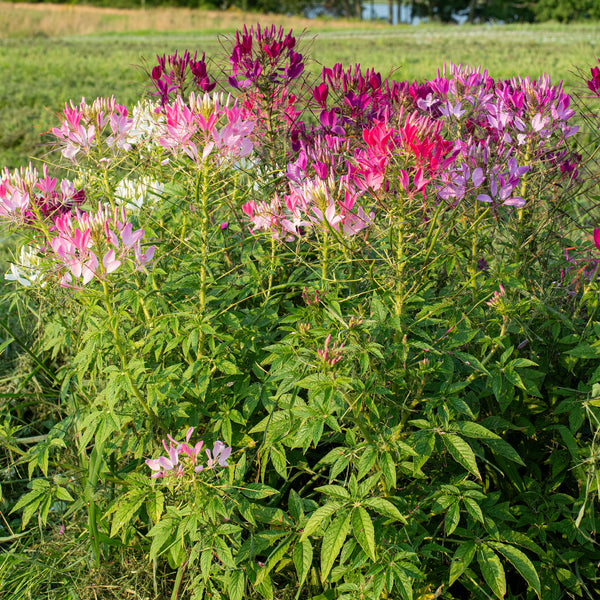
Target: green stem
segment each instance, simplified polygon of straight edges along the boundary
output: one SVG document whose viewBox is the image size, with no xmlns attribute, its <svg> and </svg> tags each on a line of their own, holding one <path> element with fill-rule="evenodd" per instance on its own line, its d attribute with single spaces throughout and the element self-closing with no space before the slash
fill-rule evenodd
<svg viewBox="0 0 600 600">
<path fill-rule="evenodd" d="M 396 275 L 395 314 L 401 322 L 403 312 L 404 290 L 404 279 L 403 281 L 404 270 L 404 198 L 400 195 L 400 211 L 397 219 L 396 236 Z"/>
<path fill-rule="evenodd" d="M 94 557 L 94 565 L 97 570 L 100 565 L 100 542 L 97 521 L 97 510 L 94 495 L 99 475 L 104 448 L 104 441 L 96 444 L 92 451 L 88 467 L 88 475 L 84 492 L 84 497 L 87 504 L 88 514 L 88 530 L 93 551 Z"/>
<path fill-rule="evenodd" d="M 188 561 L 186 560 L 178 569 L 176 578 L 171 596 L 171 600 L 178 600 L 179 596 L 179 591 L 182 583 L 183 577 Z"/>
<path fill-rule="evenodd" d="M 276 242 L 275 238 L 271 235 L 271 250 L 269 267 L 268 284 L 266 295 L 266 300 L 268 301 L 270 297 L 273 283 L 273 278 L 275 269 L 276 251 Z"/>
<path fill-rule="evenodd" d="M 472 288 L 476 288 L 477 262 L 478 233 L 478 228 L 474 227 L 472 232 L 471 249 L 471 262 L 470 267 L 468 270 L 470 276 Z M 477 222 L 479 217 L 479 201 L 475 199 L 475 217 L 474 221 Z"/>
<path fill-rule="evenodd" d="M 327 288 L 328 274 L 329 235 L 328 226 L 329 224 L 325 221 L 324 225 L 323 234 L 323 240 L 321 246 L 321 287 L 324 292 Z"/>
<path fill-rule="evenodd" d="M 153 422 L 156 422 L 156 417 L 150 408 L 146 400 L 135 383 L 127 367 L 127 357 L 122 345 L 115 316 L 113 311 L 107 282 L 103 280 L 104 301 L 109 319 L 110 326 L 121 361 L 121 367 L 129 382 L 133 394 L 140 405 Z"/>
<path fill-rule="evenodd" d="M 200 209 L 200 214 L 201 218 L 200 223 L 200 279 L 199 302 L 199 312 L 203 313 L 206 304 L 207 276 L 207 270 L 206 265 L 208 257 L 208 234 L 210 219 L 208 204 L 208 176 L 206 164 L 204 165 L 198 178 L 196 188 L 196 203 Z"/>
</svg>

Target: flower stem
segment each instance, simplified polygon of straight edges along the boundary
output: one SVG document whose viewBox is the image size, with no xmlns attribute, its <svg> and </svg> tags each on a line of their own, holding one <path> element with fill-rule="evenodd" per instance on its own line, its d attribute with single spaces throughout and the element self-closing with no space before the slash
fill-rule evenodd
<svg viewBox="0 0 600 600">
<path fill-rule="evenodd" d="M 199 302 L 199 312 L 203 313 L 206 303 L 206 295 L 207 285 L 206 281 L 207 275 L 207 270 L 206 265 L 208 257 L 208 233 L 210 218 L 208 207 L 208 175 L 206 165 L 203 165 L 202 170 L 198 177 L 196 187 L 196 204 L 199 205 L 201 218 L 200 223 L 200 279 Z"/>
<path fill-rule="evenodd" d="M 121 367 L 130 385 L 133 394 L 144 411 L 155 423 L 156 421 L 156 416 L 152 411 L 148 403 L 135 383 L 127 367 L 127 357 L 122 345 L 115 316 L 113 311 L 107 281 L 102 282 L 104 293 L 104 302 L 109 318 L 110 327 L 114 338 L 117 350 L 121 359 Z"/>
</svg>

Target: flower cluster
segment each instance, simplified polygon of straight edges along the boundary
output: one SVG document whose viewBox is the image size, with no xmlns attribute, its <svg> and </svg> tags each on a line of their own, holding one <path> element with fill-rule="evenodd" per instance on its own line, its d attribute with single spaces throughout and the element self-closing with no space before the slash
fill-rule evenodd
<svg viewBox="0 0 600 600">
<path fill-rule="evenodd" d="M 342 343 L 334 342 L 333 346 L 330 347 L 329 345 L 331 341 L 331 334 L 329 334 L 325 340 L 325 344 L 323 349 L 318 349 L 317 352 L 318 355 L 326 365 L 332 367 L 342 359 L 344 344 Z"/>
<path fill-rule="evenodd" d="M 202 163 L 212 155 L 216 163 L 231 162 L 249 155 L 253 149 L 253 144 L 249 137 L 253 130 L 254 123 L 245 119 L 240 109 L 235 106 L 230 108 L 226 105 L 220 105 L 218 96 L 211 99 L 208 95 L 197 97 L 192 93 L 188 102 L 178 98 L 172 103 L 164 107 L 166 121 L 159 140 L 159 144 L 174 155 L 179 156 L 183 153 L 195 162 Z"/>
<path fill-rule="evenodd" d="M 66 212 L 82 204 L 85 199 L 84 189 L 77 189 L 72 181 L 62 180 L 59 186 L 57 178 L 48 176 L 47 164 L 43 166 L 42 175 L 31 164 L 26 168 L 11 173 L 6 169 L 0 173 L 0 220 L 4 220 L 17 225 L 25 223 L 32 224 L 38 219 L 44 219 Z"/>
<path fill-rule="evenodd" d="M 182 477 L 185 473 L 187 468 L 195 473 L 199 473 L 206 469 L 213 469 L 217 467 L 228 467 L 227 461 L 231 454 L 232 448 L 226 446 L 222 441 L 216 441 L 212 450 L 204 449 L 207 458 L 205 465 L 200 463 L 201 451 L 203 447 L 203 441 L 199 441 L 193 446 L 188 445 L 195 428 L 191 427 L 187 430 L 184 442 L 178 442 L 168 434 L 169 446 L 164 439 L 162 443 L 168 456 L 161 456 L 156 459 L 149 459 L 145 461 L 148 467 L 153 471 L 152 478 L 161 478 L 167 476 Z"/>
<path fill-rule="evenodd" d="M 236 41 L 230 59 L 233 75 L 229 77 L 229 84 L 236 89 L 243 89 L 253 86 L 260 88 L 263 82 L 270 84 L 282 84 L 286 85 L 301 75 L 304 70 L 304 64 L 302 55 L 295 51 L 296 40 L 291 31 L 285 35 L 282 27 L 278 28 L 274 26 L 262 28 L 258 25 L 248 28 L 244 25 L 243 32 L 236 32 Z"/>
<path fill-rule="evenodd" d="M 129 115 L 126 107 L 117 103 L 114 97 L 108 98 L 98 98 L 89 106 L 83 97 L 78 106 L 72 102 L 66 103 L 63 113 L 64 117 L 59 127 L 52 128 L 52 133 L 57 139 L 62 155 L 74 163 L 79 161 L 78 155 L 88 156 L 102 144 L 106 145 L 114 155 L 131 150 L 130 133 L 133 126 L 133 121 Z"/>
<path fill-rule="evenodd" d="M 37 242 L 37 247 L 31 246 L 22 249 L 20 265 L 11 264 L 11 272 L 4 277 L 26 286 L 42 281 L 45 277 L 55 273 L 59 275 L 61 287 L 80 289 L 95 278 L 102 280 L 115 271 L 125 262 L 133 263 L 135 269 L 141 270 L 153 258 L 155 247 L 151 246 L 142 252 L 141 241 L 144 236 L 144 229 L 133 230 L 132 222 L 127 222 L 124 208 L 112 210 L 108 204 L 100 204 L 96 213 L 91 213 L 77 209 L 73 212 L 65 212 L 53 216 L 45 232 L 45 239 Z"/>
<path fill-rule="evenodd" d="M 158 64 L 152 68 L 150 75 L 152 82 L 156 89 L 155 94 L 159 95 L 159 100 L 162 107 L 172 103 L 174 91 L 178 97 L 185 98 L 190 88 L 195 92 L 212 92 L 216 86 L 216 82 L 212 81 L 208 75 L 204 53 L 199 61 L 197 57 L 197 52 L 192 56 L 186 49 L 182 55 L 178 55 L 177 51 L 171 55 L 157 56 Z"/>
</svg>

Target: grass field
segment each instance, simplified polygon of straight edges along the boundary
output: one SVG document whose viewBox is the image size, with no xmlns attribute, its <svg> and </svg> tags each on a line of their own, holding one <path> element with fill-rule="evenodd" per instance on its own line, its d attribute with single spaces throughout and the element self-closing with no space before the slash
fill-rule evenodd
<svg viewBox="0 0 600 600">
<path fill-rule="evenodd" d="M 0 93 L 0 165 L 14 167 L 25 164 L 30 157 L 46 152 L 39 134 L 54 124 L 53 114 L 61 110 L 66 100 L 114 94 L 122 103 L 130 103 L 140 91 L 144 80 L 142 72 L 134 67 L 146 59 L 151 63 L 155 55 L 185 49 L 204 51 L 208 57 L 225 60 L 219 40 L 220 36 L 234 31 L 244 23 L 276 23 L 300 33 L 307 28 L 306 40 L 312 40 L 313 69 L 318 70 L 320 64 L 360 64 L 386 74 L 394 70 L 394 79 L 428 79 L 445 61 L 484 65 L 494 77 L 528 76 L 535 77 L 547 72 L 555 80 L 563 79 L 571 91 L 577 86 L 576 68 L 592 66 L 600 52 L 600 24 L 566 26 L 544 25 L 455 27 L 449 26 L 389 27 L 385 25 L 363 22 L 300 19 L 279 16 L 179 9 L 135 11 L 66 6 L 11 4 L 1 3 L 0 8 L 0 66 L 2 74 Z"/>
</svg>

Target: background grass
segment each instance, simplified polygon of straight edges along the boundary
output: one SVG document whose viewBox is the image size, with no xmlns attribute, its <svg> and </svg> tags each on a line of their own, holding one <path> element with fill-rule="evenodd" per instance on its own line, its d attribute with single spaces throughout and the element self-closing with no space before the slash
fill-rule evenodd
<svg viewBox="0 0 600 600">
<path fill-rule="evenodd" d="M 309 25 L 306 40 L 311 40 L 312 70 L 339 62 L 346 66 L 358 63 L 364 68 L 374 68 L 385 75 L 392 72 L 395 79 L 423 79 L 431 77 L 445 61 L 485 66 L 493 77 L 507 78 L 517 75 L 535 77 L 548 72 L 554 82 L 563 79 L 570 92 L 580 85 L 575 73 L 577 67 L 589 68 L 600 53 L 600 24 L 485 26 L 448 26 L 390 27 L 377 23 L 286 18 L 279 16 L 179 9 L 161 9 L 141 11 L 69 6 L 0 4 L 0 57 L 1 82 L 0 91 L 0 165 L 12 168 L 26 164 L 30 158 L 43 156 L 47 149 L 40 134 L 56 123 L 55 114 L 61 111 L 66 100 L 114 95 L 122 103 L 132 103 L 144 89 L 144 73 L 135 67 L 147 59 L 151 65 L 155 55 L 187 49 L 205 52 L 208 57 L 226 61 L 219 39 L 222 34 L 231 33 L 243 23 L 276 23 L 300 33 Z M 159 31 L 167 26 L 172 32 Z"/>
</svg>

